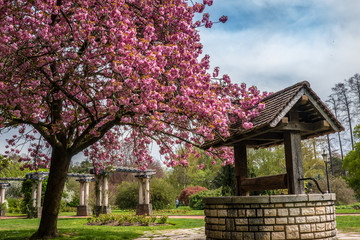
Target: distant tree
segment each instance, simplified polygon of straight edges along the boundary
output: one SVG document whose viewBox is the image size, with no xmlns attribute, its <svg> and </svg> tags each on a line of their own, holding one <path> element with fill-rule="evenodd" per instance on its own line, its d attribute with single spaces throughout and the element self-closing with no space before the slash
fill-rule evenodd
<svg viewBox="0 0 360 240">
<path fill-rule="evenodd" d="M 354 148 L 355 149 L 351 151 L 345 156 L 343 164 L 343 168 L 347 171 L 347 176 L 346 178 L 349 185 L 353 188 L 359 198 L 360 196 L 360 142 L 359 142 L 355 144 Z M 360 140 L 360 125 L 356 125 L 354 132 L 356 139 Z"/>
<path fill-rule="evenodd" d="M 331 109 L 335 116 L 338 120 L 341 120 L 340 113 L 340 109 L 339 102 L 337 99 L 337 98 L 336 94 L 331 94 L 326 102 L 328 103 L 330 109 Z M 339 147 L 341 155 L 341 158 L 343 161 L 344 157 L 343 146 L 341 134 L 340 132 L 337 132 Z M 328 141 L 329 146 L 331 146 L 330 139 Z M 329 147 L 330 148 L 331 150 L 331 147 Z M 331 152 L 330 150 L 328 151 Z"/>
<path fill-rule="evenodd" d="M 351 109 L 353 102 L 350 96 L 350 92 L 347 86 L 343 83 L 338 83 L 332 89 L 332 90 L 336 95 L 339 102 L 340 109 L 345 112 L 345 116 L 344 120 L 345 120 L 349 127 L 350 136 L 351 144 L 351 148 L 354 149 L 354 141 L 353 137 L 352 120 L 353 122 Z"/>
<path fill-rule="evenodd" d="M 354 104 L 356 107 L 354 112 L 358 117 L 360 113 L 358 110 L 360 109 L 360 75 L 356 73 L 356 74 L 348 79 L 347 82 L 350 91 L 357 100 L 357 101 L 354 102 Z"/>
<path fill-rule="evenodd" d="M 23 169 L 23 164 L 19 163 L 18 160 L 20 157 L 21 156 L 13 155 L 8 156 L 10 157 L 5 157 L 2 155 L 0 155 L 0 177 L 6 177 L 21 178 L 25 177 L 26 173 L 28 173 L 32 171 L 28 169 Z"/>
<path fill-rule="evenodd" d="M 213 185 L 215 189 L 217 189 L 221 188 L 221 192 L 223 196 L 233 196 L 236 194 L 235 167 L 232 165 L 226 165 L 221 167 L 221 169 L 217 172 L 215 177 L 213 181 Z"/>
<path fill-rule="evenodd" d="M 192 154 L 187 158 L 188 165 L 184 166 L 178 165 L 172 168 L 166 170 L 165 178 L 180 192 L 180 191 L 188 186 L 194 186 L 198 185 L 210 189 L 216 188 L 214 185 L 214 180 L 221 167 L 221 161 L 215 161 L 213 157 L 207 155 L 205 151 L 201 150 L 197 150 L 197 154 Z M 179 149 L 178 152 L 187 151 L 184 149 Z"/>
<path fill-rule="evenodd" d="M 192 195 L 202 191 L 207 190 L 205 187 L 197 186 L 189 186 L 182 190 L 178 198 L 180 202 L 186 205 L 187 206 L 189 205 L 190 201 L 189 197 Z"/>
</svg>

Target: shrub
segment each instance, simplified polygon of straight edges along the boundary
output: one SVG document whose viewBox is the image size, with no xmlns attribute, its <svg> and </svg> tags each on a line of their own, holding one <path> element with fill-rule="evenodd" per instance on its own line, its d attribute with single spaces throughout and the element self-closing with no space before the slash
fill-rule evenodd
<svg viewBox="0 0 360 240">
<path fill-rule="evenodd" d="M 11 213 L 21 213 L 21 199 L 14 198 L 10 198 L 6 200 L 8 200 L 8 209 L 9 207 L 8 212 Z"/>
<path fill-rule="evenodd" d="M 329 176 L 330 188 L 330 189 L 332 193 L 336 193 L 336 205 L 350 205 L 356 203 L 355 193 L 353 189 L 348 186 L 345 180 L 341 177 L 335 177 Z M 320 182 L 319 183 L 320 187 L 323 191 L 327 190 L 327 184 L 326 177 L 325 177 L 318 181 Z M 314 192 L 317 192 L 317 189 L 313 188 Z"/>
<path fill-rule="evenodd" d="M 173 205 L 176 197 L 176 193 L 171 184 L 164 180 L 164 179 L 155 178 L 150 181 L 150 196 L 153 209 L 157 210 L 162 209 L 168 208 Z"/>
<path fill-rule="evenodd" d="M 204 187 L 196 186 L 190 186 L 182 190 L 179 197 L 179 201 L 183 203 L 187 206 L 189 205 L 189 197 L 192 195 L 197 193 L 201 191 L 208 190 Z"/>
<path fill-rule="evenodd" d="M 166 224 L 168 221 L 168 216 L 166 215 L 164 215 L 160 217 L 157 222 L 160 224 Z"/>
<path fill-rule="evenodd" d="M 129 214 L 120 215 L 114 214 L 101 214 L 97 217 L 91 217 L 87 218 L 88 225 L 89 224 L 97 223 L 104 224 L 112 223 L 116 222 L 120 225 L 130 224 L 138 224 L 147 226 L 157 221 L 158 224 L 163 224 L 167 223 L 168 219 L 169 218 L 165 215 L 157 219 L 156 216 L 148 216 Z"/>
<path fill-rule="evenodd" d="M 204 209 L 204 205 L 202 199 L 205 197 L 215 197 L 222 196 L 222 188 L 217 188 L 219 189 L 211 190 L 207 190 L 201 191 L 197 193 L 190 196 L 189 199 L 190 200 L 189 205 L 192 209 L 202 210 Z"/>
<path fill-rule="evenodd" d="M 23 198 L 21 204 L 21 212 L 27 214 L 29 218 L 31 218 L 35 216 L 34 214 L 38 211 L 32 207 L 32 180 L 30 179 L 26 179 L 28 180 L 23 181 L 21 191 L 24 197 Z M 44 179 L 42 182 L 42 200 L 44 199 L 47 183 L 47 179 Z"/>
<path fill-rule="evenodd" d="M 135 209 L 138 203 L 138 191 L 139 193 L 138 186 L 138 182 L 128 182 L 124 181 L 118 186 L 117 191 L 116 203 L 120 209 Z"/>
<path fill-rule="evenodd" d="M 150 180 L 150 201 L 152 205 L 155 210 L 167 208 L 174 202 L 176 194 L 173 189 L 172 186 L 163 179 L 154 178 Z M 127 182 L 123 181 L 119 186 L 117 192 L 116 203 L 120 209 L 135 209 L 138 203 L 138 193 L 139 191 L 138 182 Z"/>
</svg>

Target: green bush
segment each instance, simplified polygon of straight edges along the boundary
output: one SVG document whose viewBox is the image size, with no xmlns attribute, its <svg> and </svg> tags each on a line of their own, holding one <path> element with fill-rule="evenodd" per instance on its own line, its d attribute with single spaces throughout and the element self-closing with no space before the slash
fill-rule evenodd
<svg viewBox="0 0 360 240">
<path fill-rule="evenodd" d="M 138 186 L 138 182 L 128 182 L 124 181 L 118 186 L 117 190 L 116 203 L 120 209 L 135 209 L 138 203 L 138 191 L 139 193 Z"/>
<path fill-rule="evenodd" d="M 7 199 L 8 203 L 8 209 L 9 207 L 8 212 L 11 213 L 21 213 L 21 201 L 22 203 L 21 199 L 13 198 L 9 198 Z"/>
<path fill-rule="evenodd" d="M 130 225 L 138 223 L 138 224 L 147 226 L 151 224 L 156 222 L 159 224 L 163 224 L 167 223 L 168 219 L 168 216 L 164 215 L 157 219 L 156 216 L 146 216 L 142 215 L 126 214 L 122 215 L 114 214 L 101 214 L 97 217 L 91 217 L 87 218 L 88 225 L 89 224 L 99 223 L 103 225 L 116 222 L 120 225 L 126 225 L 130 224 Z"/>
<path fill-rule="evenodd" d="M 196 194 L 194 194 L 189 197 L 190 201 L 189 206 L 193 209 L 202 210 L 204 209 L 204 205 L 202 199 L 202 198 L 207 197 L 215 197 L 222 196 L 222 189 L 220 188 L 213 190 L 207 190 L 199 192 Z"/>
<path fill-rule="evenodd" d="M 163 179 L 154 178 L 150 180 L 150 201 L 152 205 L 155 210 L 167 208 L 172 207 L 174 203 L 176 195 L 171 185 Z M 117 192 L 116 203 L 120 209 L 135 209 L 138 203 L 138 195 L 139 189 L 138 182 L 127 182 L 123 181 L 118 187 Z"/>
<path fill-rule="evenodd" d="M 33 180 L 29 179 L 23 181 L 21 191 L 24 197 L 23 198 L 21 204 L 21 212 L 27 214 L 29 218 L 32 218 L 37 211 L 37 210 L 32 207 L 32 184 Z M 42 182 L 42 202 L 44 199 L 44 197 L 47 185 L 47 179 L 44 179 Z"/>
<path fill-rule="evenodd" d="M 152 205 L 154 210 L 164 209 L 173 207 L 175 200 L 177 195 L 172 186 L 166 181 L 163 179 L 155 178 L 150 180 L 150 196 Z"/>
</svg>

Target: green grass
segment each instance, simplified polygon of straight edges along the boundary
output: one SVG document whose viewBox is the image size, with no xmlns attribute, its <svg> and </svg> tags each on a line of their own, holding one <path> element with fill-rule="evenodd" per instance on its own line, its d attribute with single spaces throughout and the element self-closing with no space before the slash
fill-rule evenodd
<svg viewBox="0 0 360 240">
<path fill-rule="evenodd" d="M 203 219 L 169 219 L 169 225 L 163 226 L 102 226 L 86 225 L 87 219 L 80 219 L 75 218 L 71 219 L 58 219 L 58 229 L 61 236 L 56 239 L 133 239 L 141 236 L 146 231 L 150 231 L 170 229 L 203 227 L 205 223 Z M 25 239 L 29 238 L 37 229 L 39 225 L 40 219 L 9 219 L 5 220 L 0 220 L 0 239 L 11 239 L 9 240 Z"/>
<path fill-rule="evenodd" d="M 343 232 L 360 232 L 360 216 L 338 216 L 336 217 L 337 229 Z"/>
<path fill-rule="evenodd" d="M 340 213 L 353 214 L 360 214 L 360 210 L 357 210 L 353 208 L 348 208 L 350 209 L 336 209 L 336 213 Z"/>
</svg>

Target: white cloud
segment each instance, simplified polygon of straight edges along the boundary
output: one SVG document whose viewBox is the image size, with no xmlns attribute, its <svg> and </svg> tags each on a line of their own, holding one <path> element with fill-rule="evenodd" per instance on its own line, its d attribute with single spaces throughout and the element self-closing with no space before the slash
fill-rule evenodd
<svg viewBox="0 0 360 240">
<path fill-rule="evenodd" d="M 359 29 L 360 23 L 360 16 L 358 12 L 360 8 L 360 2 L 340 1 L 330 0 L 332 1 L 314 1 L 306 8 L 298 11 L 305 11 L 302 15 L 296 12 L 292 15 L 298 18 L 290 20 L 295 24 L 288 25 L 274 21 L 261 26 L 251 25 L 242 28 L 233 23 L 229 27 L 215 26 L 212 30 L 201 29 L 201 37 L 204 44 L 204 52 L 210 54 L 212 66 L 220 66 L 223 73 L 228 73 L 234 82 L 245 82 L 250 85 L 257 85 L 261 90 L 276 91 L 300 81 L 307 80 L 324 101 L 330 93 L 332 86 L 360 71 L 360 33 Z M 221 9 L 237 9 L 243 6 L 237 1 L 221 2 Z M 264 0 L 254 2 L 262 7 L 267 7 Z M 289 2 L 295 4 L 304 1 L 286 1 L 289 8 Z M 319 12 L 320 17 L 314 16 L 315 12 Z M 244 1 L 248 3 L 245 7 L 249 7 L 249 1 Z M 284 1 L 278 0 L 277 5 Z M 291 10 L 296 11 L 296 7 Z"/>
</svg>

